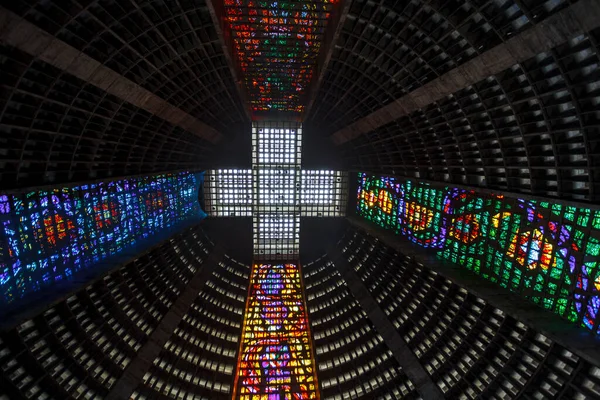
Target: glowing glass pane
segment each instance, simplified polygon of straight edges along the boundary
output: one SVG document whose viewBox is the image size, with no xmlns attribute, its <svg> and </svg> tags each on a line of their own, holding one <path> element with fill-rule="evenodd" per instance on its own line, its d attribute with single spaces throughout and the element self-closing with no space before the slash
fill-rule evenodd
<svg viewBox="0 0 600 400">
<path fill-rule="evenodd" d="M 264 399 L 271 400 L 304 399 L 318 399 L 317 381 L 299 265 L 295 264 L 255 264 L 251 274 L 249 295 L 247 302 L 234 391 L 232 398 L 238 400 L 249 400 Z"/>
<path fill-rule="evenodd" d="M 300 222 L 300 218 L 298 215 L 278 213 L 272 213 L 268 214 L 259 214 L 254 217 L 253 225 L 254 235 L 253 234 L 255 256 L 260 256 L 260 258 L 277 259 L 286 259 L 299 254 Z"/>
<path fill-rule="evenodd" d="M 295 165 L 299 164 L 300 160 L 302 140 L 302 129 L 300 124 L 286 123 L 287 127 L 274 127 L 278 125 L 274 123 L 253 123 L 254 127 L 253 131 L 255 142 L 258 148 L 258 158 L 254 158 L 254 164 L 263 164 L 267 165 L 280 164 L 290 164 Z M 268 126 L 271 128 L 262 128 L 257 126 Z"/>
<path fill-rule="evenodd" d="M 252 216 L 253 205 L 252 180 L 252 171 L 239 169 L 220 169 L 207 171 L 204 189 L 204 198 L 206 211 L 210 216 L 227 217 L 231 216 L 233 217 Z"/>
<path fill-rule="evenodd" d="M 347 175 L 339 171 L 317 170 L 301 170 L 302 127 L 301 123 L 290 121 L 260 121 L 252 123 L 252 170 L 226 169 L 208 171 L 205 189 L 205 207 L 210 216 L 228 217 L 253 216 L 253 234 L 254 254 L 257 258 L 286 260 L 297 258 L 299 251 L 300 216 L 319 217 L 328 217 L 341 216 L 345 214 L 347 196 Z"/>
<path fill-rule="evenodd" d="M 229 169 L 209 170 L 206 174 L 204 198 L 208 215 L 218 217 L 243 217 L 252 216 L 255 207 L 252 186 L 252 170 Z M 341 171 L 323 170 L 300 170 L 300 216 L 315 217 L 345 216 L 347 196 L 347 174 Z M 294 202 L 293 188 L 296 183 L 295 177 L 298 171 L 294 169 L 279 169 L 259 168 L 256 173 L 259 183 L 258 193 L 261 205 L 276 205 L 279 211 L 286 213 L 297 211 Z"/>
<path fill-rule="evenodd" d="M 301 177 L 300 194 L 301 216 L 345 216 L 345 211 L 348 191 L 347 182 L 347 174 L 340 171 L 324 170 L 301 170 Z"/>
<path fill-rule="evenodd" d="M 600 309 L 600 219 L 600 211 L 586 208 L 567 207 L 542 201 L 513 198 L 451 187 L 434 188 L 425 183 L 419 183 L 387 177 L 373 176 L 361 173 L 359 177 L 357 196 L 357 214 L 422 246 L 437 249 L 439 257 L 460 264 L 485 278 L 522 295 L 531 301 L 600 334 L 598 313 Z"/>
<path fill-rule="evenodd" d="M 182 222 L 202 218 L 204 214 L 198 204 L 198 191 L 203 179 L 202 174 L 178 173 L 128 179 L 18 194 L 0 195 L 0 286 L 2 290 L 2 303 L 11 303 L 39 290 L 69 279 L 79 272 L 98 265 L 103 266 L 109 264 L 108 258 L 136 246 L 149 245 L 180 227 Z"/>
<path fill-rule="evenodd" d="M 304 98 L 313 73 L 329 17 L 335 0 L 319 0 L 311 2 L 276 1 L 224 0 L 225 19 L 231 32 L 234 54 L 240 67 L 245 87 L 253 112 L 270 111 L 275 110 L 279 111 L 302 112 L 304 108 Z"/>
<path fill-rule="evenodd" d="M 295 169 L 258 169 L 258 199 L 259 205 L 268 204 L 276 204 L 287 205 L 296 204 L 296 182 L 297 178 Z"/>
</svg>

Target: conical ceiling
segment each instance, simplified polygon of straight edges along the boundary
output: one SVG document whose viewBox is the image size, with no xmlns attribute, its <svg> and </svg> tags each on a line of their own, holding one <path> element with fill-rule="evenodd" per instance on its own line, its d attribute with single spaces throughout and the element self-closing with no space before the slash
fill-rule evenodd
<svg viewBox="0 0 600 400">
<path fill-rule="evenodd" d="M 207 2 L 180 0 L 17 0 L 3 3 L 0 13 L 1 88 L 0 135 L 0 187 L 9 190 L 158 172 L 219 167 L 220 159 L 245 169 L 250 163 L 248 103 L 261 112 L 274 109 L 305 113 L 304 132 L 316 149 L 303 149 L 319 167 L 398 175 L 595 203 L 600 202 L 600 112 L 600 29 L 600 7 L 597 0 L 393 1 L 346 0 L 335 5 L 346 10 L 337 40 L 327 44 L 325 21 L 333 3 L 288 3 L 290 14 L 263 12 L 261 2 L 222 3 L 224 9 L 244 8 L 232 31 L 242 38 L 237 49 L 225 48 Z M 322 243 L 309 254 L 330 253 L 305 265 L 305 288 L 323 398 L 415 398 L 432 387 L 446 398 L 598 398 L 597 368 L 592 365 L 598 346 L 589 345 L 575 330 L 549 335 L 558 325 L 548 318 L 542 331 L 526 322 L 542 311 L 527 309 L 523 301 L 509 313 L 492 302 L 506 300 L 495 292 L 474 294 L 411 257 L 402 254 L 362 231 L 349 226 L 337 246 L 326 246 L 341 236 L 336 226 L 327 231 L 311 221 L 312 238 Z M 144 398 L 230 398 L 250 269 L 227 256 L 197 227 L 187 230 L 50 307 L 0 336 L 1 392 L 31 398 L 105 397 Z M 214 237 L 233 242 L 247 234 L 234 224 Z M 270 45 L 253 39 L 285 36 L 281 57 Z M 314 65 L 317 46 L 333 50 L 327 65 Z M 314 94 L 305 88 L 318 77 L 307 65 L 323 68 L 322 82 Z M 509 57 L 489 56 L 500 45 L 513 50 Z M 331 165 L 334 143 L 342 153 L 342 165 Z M 226 155 L 216 144 L 218 137 L 231 148 L 244 147 Z M 246 74 L 236 77 L 234 63 L 243 60 Z M 265 72 L 278 75 L 273 83 L 263 79 Z"/>
</svg>

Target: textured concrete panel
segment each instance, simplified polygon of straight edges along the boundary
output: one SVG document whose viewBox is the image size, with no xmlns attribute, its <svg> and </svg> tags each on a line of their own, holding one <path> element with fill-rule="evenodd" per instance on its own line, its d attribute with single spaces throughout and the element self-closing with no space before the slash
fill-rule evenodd
<svg viewBox="0 0 600 400">
<path fill-rule="evenodd" d="M 345 258 L 337 248 L 330 248 L 328 252 L 336 267 L 344 278 L 353 296 L 359 303 L 375 327 L 376 331 L 380 334 L 388 348 L 392 351 L 394 357 L 403 370 L 410 379 L 423 399 L 443 399 L 444 397 L 438 386 L 433 382 L 415 355 L 408 347 L 393 325 L 379 306 L 361 280 L 348 263 Z"/>
<path fill-rule="evenodd" d="M 382 114 L 378 114 L 378 110 L 334 133 L 331 138 L 335 144 L 339 145 L 387 124 L 418 109 L 439 100 L 456 91 L 474 84 L 491 75 L 497 74 L 513 65 L 524 61 L 540 53 L 547 51 L 576 36 L 596 28 L 600 27 L 600 0 L 581 0 L 523 32 L 511 39 L 497 46 L 400 98 L 394 101 L 402 106 L 405 112 L 401 114 L 395 113 L 387 113 L 387 117 L 381 118 Z M 389 108 L 389 104 L 381 108 Z"/>
<path fill-rule="evenodd" d="M 101 89 L 153 114 L 161 117 L 174 125 L 180 126 L 203 139 L 216 143 L 221 139 L 221 134 L 216 130 L 157 96 L 141 88 L 137 84 L 103 65 L 97 61 L 59 39 L 53 37 L 41 29 L 4 8 L 0 7 L 0 43 L 14 47 L 79 78 Z M 180 125 L 180 121 L 192 118 L 195 124 L 187 124 L 195 128 L 190 129 Z"/>
<path fill-rule="evenodd" d="M 134 390 L 140 383 L 152 364 L 154 360 L 158 355 L 202 289 L 218 263 L 223 257 L 223 250 L 219 248 L 215 248 L 201 266 L 177 299 L 163 318 L 160 323 L 152 333 L 145 344 L 139 351 L 135 359 L 128 365 L 120 379 L 116 382 L 111 391 L 106 398 L 108 400 L 114 400 L 118 399 L 123 400 L 129 399 Z"/>
</svg>

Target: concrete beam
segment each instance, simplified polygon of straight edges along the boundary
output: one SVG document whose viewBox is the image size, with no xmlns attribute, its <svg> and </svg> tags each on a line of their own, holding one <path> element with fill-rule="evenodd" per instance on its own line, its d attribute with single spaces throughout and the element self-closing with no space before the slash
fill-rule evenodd
<svg viewBox="0 0 600 400">
<path fill-rule="evenodd" d="M 423 399 L 431 400 L 438 399 L 444 399 L 444 395 L 439 388 L 431 379 L 416 356 L 409 348 L 406 343 L 381 309 L 361 280 L 348 263 L 347 260 L 336 247 L 331 247 L 327 253 L 340 273 L 345 280 L 351 292 L 374 325 L 376 330 L 382 337 L 385 343 L 392 352 L 394 357 L 414 385 Z"/>
<path fill-rule="evenodd" d="M 236 88 L 242 101 L 245 113 L 249 120 L 251 120 L 251 106 L 243 82 L 241 69 L 234 62 L 232 57 L 233 51 L 233 47 L 232 40 L 230 36 L 230 32 L 226 25 L 224 7 L 224 1 L 207 0 L 206 3 L 221 46 L 223 53 L 225 57 L 231 73 L 234 79 Z"/>
<path fill-rule="evenodd" d="M 137 354 L 135 359 L 128 365 L 120 379 L 115 384 L 105 400 L 128 400 L 137 386 L 138 386 L 158 355 L 181 321 L 202 289 L 218 263 L 224 257 L 223 249 L 216 247 L 191 279 L 179 297 L 174 303 Z"/>
<path fill-rule="evenodd" d="M 354 227 L 378 239 L 384 244 L 423 265 L 482 299 L 492 306 L 498 308 L 522 323 L 540 332 L 562 346 L 568 349 L 593 365 L 600 366 L 600 337 L 575 325 L 553 313 L 538 306 L 490 281 L 486 280 L 465 268 L 446 260 L 439 258 L 434 254 L 366 220 L 354 216 L 346 218 Z"/>
<path fill-rule="evenodd" d="M 306 106 L 302 116 L 308 116 L 322 83 L 326 71 L 332 56 L 334 49 L 342 30 L 350 8 L 351 0 L 341 0 L 334 9 L 327 25 L 325 36 L 316 64 L 313 78 L 307 92 L 307 97 Z"/>
<path fill-rule="evenodd" d="M 474 84 L 490 76 L 495 75 L 538 54 L 550 50 L 576 36 L 600 27 L 600 0 L 581 0 L 551 16 L 527 30 L 459 66 L 402 97 L 334 133 L 331 138 L 336 145 L 340 145 L 383 126 L 441 99 L 464 88 Z"/>
<path fill-rule="evenodd" d="M 61 70 L 74 76 L 142 109 L 190 132 L 201 138 L 216 144 L 223 137 L 218 131 L 177 107 L 171 104 L 127 78 L 121 75 L 80 51 L 8 10 L 0 6 L 0 44 L 12 46 Z"/>
</svg>

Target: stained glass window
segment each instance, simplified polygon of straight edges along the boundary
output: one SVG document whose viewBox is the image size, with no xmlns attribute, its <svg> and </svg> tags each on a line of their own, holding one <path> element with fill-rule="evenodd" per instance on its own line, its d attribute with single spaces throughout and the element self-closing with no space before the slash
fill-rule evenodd
<svg viewBox="0 0 600 400">
<path fill-rule="evenodd" d="M 275 110 L 279 111 L 302 112 L 304 108 L 304 95 L 311 80 L 329 17 L 335 0 L 318 0 L 310 2 L 238 0 L 225 0 L 225 19 L 231 32 L 235 56 L 242 72 L 245 87 L 254 113 Z"/>
<path fill-rule="evenodd" d="M 396 179 L 392 177 L 373 176 L 361 173 L 359 177 L 357 197 L 357 214 L 383 227 L 394 231 L 420 246 L 436 249 L 439 257 L 464 266 L 483 277 L 524 296 L 533 302 L 600 334 L 600 320 L 597 316 L 600 306 L 600 211 L 551 203 L 547 201 L 515 198 L 450 187 L 433 187 L 428 184 Z"/>
<path fill-rule="evenodd" d="M 249 295 L 247 301 L 234 394 L 232 398 L 242 400 L 284 400 L 319 399 L 314 359 L 301 279 L 299 264 L 254 264 L 251 275 Z"/>
<path fill-rule="evenodd" d="M 108 257 L 116 255 L 131 247 L 152 243 L 158 237 L 178 227 L 185 221 L 200 219 L 204 215 L 198 203 L 198 191 L 203 179 L 202 174 L 183 173 L 167 174 L 22 193 L 0 195 L 0 284 L 3 304 L 11 303 L 43 288 L 72 278 L 75 274 L 98 264 L 106 265 Z"/>
</svg>

